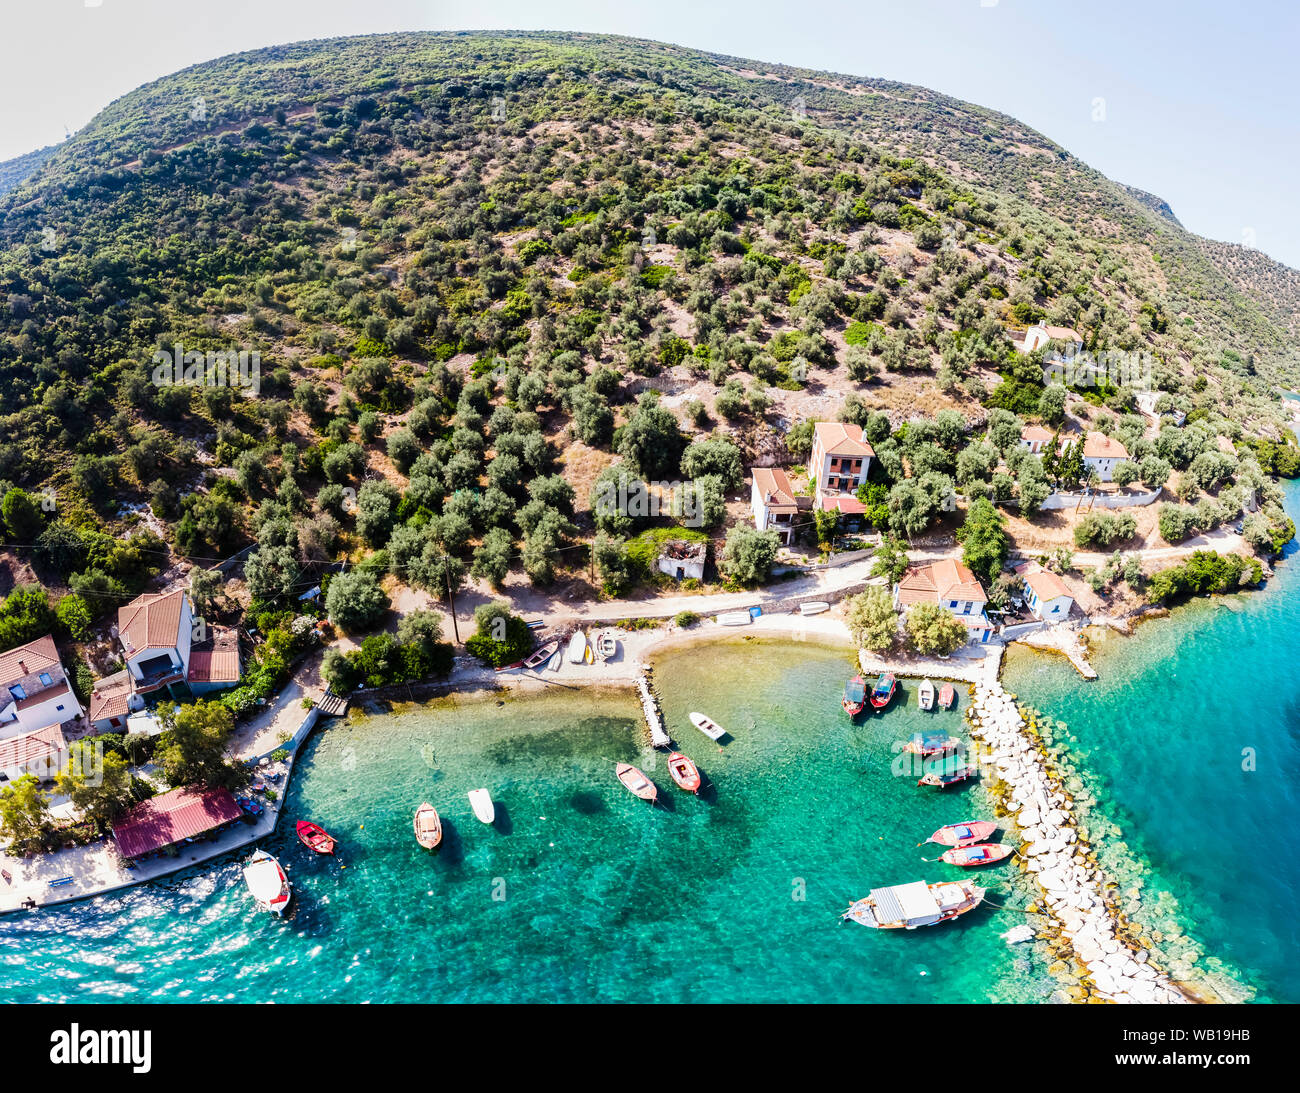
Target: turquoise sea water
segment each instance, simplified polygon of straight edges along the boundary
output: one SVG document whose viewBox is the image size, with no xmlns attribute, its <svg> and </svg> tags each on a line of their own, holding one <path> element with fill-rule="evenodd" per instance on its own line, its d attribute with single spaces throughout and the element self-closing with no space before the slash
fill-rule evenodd
<svg viewBox="0 0 1300 1093">
<path fill-rule="evenodd" d="M 893 746 L 921 729 L 960 732 L 960 712 L 922 714 L 910 682 L 887 713 L 850 725 L 838 706 L 848 654 L 814 645 L 741 639 L 679 651 L 662 659 L 655 672 L 669 729 L 717 786 L 703 801 L 677 791 L 645 741 L 633 693 L 555 690 L 541 697 L 469 702 L 450 699 L 327 729 L 310 740 L 290 790 L 283 830 L 266 844 L 284 862 L 298 893 L 292 919 L 281 923 L 253 910 L 235 857 L 109 897 L 0 919 L 0 979 L 10 1000 L 247 1001 L 1031 1001 L 1059 997 L 1041 945 L 1007 947 L 998 935 L 1020 922 L 1031 891 L 1010 863 L 985 872 L 990 904 L 941 929 L 874 932 L 836 919 L 848 902 L 875 886 L 963 875 L 914 845 L 943 823 L 992 814 L 976 784 L 938 792 L 892 774 Z M 1291 959 L 1299 939 L 1292 913 L 1300 877 L 1286 834 L 1298 819 L 1292 774 L 1300 757 L 1300 566 L 1288 562 L 1265 593 L 1200 602 L 1098 647 L 1099 682 L 1083 685 L 1064 661 L 1035 654 L 1012 655 L 1005 674 L 1011 689 L 1069 727 L 1060 733 L 1098 799 L 1088 825 L 1136 920 L 1158 933 L 1166 962 L 1205 973 L 1231 997 L 1233 982 L 1250 983 L 1261 1000 L 1300 1001 Z M 292 820 L 313 817 L 342 840 L 343 865 L 311 856 L 292 836 Z M 438 806 L 448 827 L 444 847 L 430 856 L 413 843 L 410 816 L 424 798 Z M 633 760 L 657 781 L 665 807 L 652 809 L 623 790 L 612 775 L 615 761 Z M 491 829 L 474 820 L 465 793 L 479 785 L 491 788 L 500 816 Z M 721 751 L 687 722 L 701 708 L 734 732 Z M 1255 771 L 1242 771 L 1244 748 L 1254 748 Z"/>
</svg>

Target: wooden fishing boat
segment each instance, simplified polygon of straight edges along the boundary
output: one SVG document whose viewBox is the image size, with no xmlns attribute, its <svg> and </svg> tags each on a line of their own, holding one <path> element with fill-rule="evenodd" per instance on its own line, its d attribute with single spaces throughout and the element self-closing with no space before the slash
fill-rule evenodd
<svg viewBox="0 0 1300 1093">
<path fill-rule="evenodd" d="M 952 751 L 960 747 L 962 742 L 959 738 L 926 733 L 915 733 L 911 739 L 904 744 L 902 749 L 905 753 L 927 757 Z"/>
<path fill-rule="evenodd" d="M 414 831 L 417 842 L 426 849 L 435 849 L 440 843 L 443 835 L 441 821 L 436 809 L 429 803 L 425 802 L 417 809 L 414 819 Z"/>
<path fill-rule="evenodd" d="M 616 775 L 622 784 L 638 798 L 654 802 L 657 798 L 658 790 L 654 783 L 638 769 L 630 764 L 619 762 L 616 766 Z"/>
<path fill-rule="evenodd" d="M 990 836 L 998 829 L 995 821 L 968 821 L 942 827 L 935 832 L 924 842 L 953 847 L 961 847 L 977 843 Z"/>
<path fill-rule="evenodd" d="M 333 854 L 336 846 L 336 840 L 332 837 L 322 828 L 313 822 L 301 820 L 296 823 L 296 832 L 301 842 L 310 849 L 320 854 Z"/>
<path fill-rule="evenodd" d="M 243 871 L 246 884 L 259 909 L 282 916 L 291 901 L 292 892 L 287 876 L 278 861 L 268 853 L 259 849 L 252 856 Z"/>
<path fill-rule="evenodd" d="M 938 698 L 939 705 L 944 709 L 951 709 L 956 699 L 956 694 L 955 689 L 951 683 L 944 683 L 939 691 Z"/>
<path fill-rule="evenodd" d="M 874 709 L 883 709 L 888 705 L 894 694 L 897 686 L 897 680 L 893 674 L 887 672 L 880 675 L 870 695 L 870 703 Z"/>
<path fill-rule="evenodd" d="M 680 752 L 673 752 L 668 758 L 667 764 L 670 775 L 675 783 L 681 788 L 693 793 L 698 793 L 702 783 L 702 777 L 697 767 L 690 759 Z"/>
<path fill-rule="evenodd" d="M 872 928 L 913 929 L 951 920 L 975 908 L 982 902 L 986 890 L 969 881 L 958 881 L 929 884 L 923 881 L 872 890 L 868 897 L 855 901 L 841 917 Z"/>
<path fill-rule="evenodd" d="M 617 639 L 611 631 L 603 630 L 597 635 L 596 644 L 597 652 L 603 661 L 611 659 L 617 654 Z"/>
<path fill-rule="evenodd" d="M 585 634 L 579 629 L 570 639 L 567 649 L 567 656 L 570 663 L 578 664 L 583 662 L 587 653 L 587 640 Z"/>
<path fill-rule="evenodd" d="M 829 610 L 830 606 L 829 602 L 823 601 L 813 601 L 799 604 L 800 615 L 815 615 Z"/>
<path fill-rule="evenodd" d="M 866 704 L 866 686 L 865 681 L 861 675 L 857 675 L 846 682 L 842 699 L 842 709 L 851 717 L 855 717 L 863 712 Z"/>
<path fill-rule="evenodd" d="M 492 824 L 495 819 L 495 807 L 489 792 L 485 787 L 469 791 L 468 797 L 477 819 L 486 824 Z"/>
<path fill-rule="evenodd" d="M 918 786 L 930 786 L 940 788 L 946 788 L 964 781 L 975 775 L 975 767 L 965 766 L 949 772 L 933 772 L 923 775 L 917 782 Z"/>
<path fill-rule="evenodd" d="M 535 669 L 547 662 L 557 650 L 559 646 L 559 639 L 552 639 L 541 646 L 526 658 L 523 662 L 524 668 Z"/>
<path fill-rule="evenodd" d="M 696 712 L 691 712 L 688 717 L 696 727 L 712 740 L 717 741 L 726 735 L 726 730 L 702 713 Z"/>
<path fill-rule="evenodd" d="M 918 700 L 919 708 L 927 711 L 933 708 L 936 696 L 936 692 L 934 684 L 927 677 L 920 685 L 918 689 Z"/>
<path fill-rule="evenodd" d="M 558 671 L 563 661 L 564 651 L 557 648 L 555 653 L 551 656 L 549 663 L 547 667 L 550 672 Z"/>
<path fill-rule="evenodd" d="M 948 864 L 965 868 L 996 863 L 1008 857 L 1012 852 L 1012 847 L 1005 844 L 977 844 L 948 849 L 941 856 L 941 860 Z"/>
</svg>

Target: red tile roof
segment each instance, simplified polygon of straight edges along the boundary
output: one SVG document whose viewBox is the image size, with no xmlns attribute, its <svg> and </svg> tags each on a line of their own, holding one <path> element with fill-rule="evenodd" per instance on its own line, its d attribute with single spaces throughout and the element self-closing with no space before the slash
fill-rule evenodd
<svg viewBox="0 0 1300 1093">
<path fill-rule="evenodd" d="M 130 679 L 127 672 L 123 671 L 107 678 L 95 681 L 88 709 L 88 719 L 93 722 L 114 717 L 124 717 L 129 710 L 129 702 L 132 691 Z"/>
<path fill-rule="evenodd" d="M 127 858 L 135 857 L 201 834 L 241 816 L 241 808 L 228 790 L 181 787 L 140 803 L 113 827 L 113 834 L 120 853 Z"/>
<path fill-rule="evenodd" d="M 61 663 L 52 636 L 46 635 L 36 640 L 0 653 L 0 685 L 6 685 L 27 676 L 56 667 L 61 670 Z"/>
<path fill-rule="evenodd" d="M 1029 441 L 1035 441 L 1046 442 L 1052 439 L 1053 433 L 1042 426 L 1034 425 L 1030 425 L 1023 429 L 1021 435 L 1022 439 Z"/>
<path fill-rule="evenodd" d="M 169 649 L 177 647 L 182 609 L 186 594 L 183 588 L 167 593 L 145 593 L 118 610 L 118 628 L 120 639 L 130 655 L 148 649 Z"/>
<path fill-rule="evenodd" d="M 1092 431 L 1085 436 L 1083 452 L 1085 458 L 1105 458 L 1128 459 L 1128 453 L 1124 446 L 1116 439 L 1099 432 Z"/>
<path fill-rule="evenodd" d="M 777 511 L 795 511 L 797 503 L 792 486 L 784 470 L 778 467 L 767 468 L 763 467 L 755 467 L 751 469 L 754 482 L 767 508 Z"/>
<path fill-rule="evenodd" d="M 213 626 L 211 640 L 191 648 L 187 681 L 203 683 L 234 683 L 240 679 L 240 667 L 237 634 L 233 629 Z"/>
<path fill-rule="evenodd" d="M 1061 597 L 1072 598 L 1067 588 L 1061 579 L 1054 573 L 1048 570 L 1039 569 L 1024 576 L 1025 582 L 1040 600 L 1046 601 Z"/>
<path fill-rule="evenodd" d="M 930 564 L 909 569 L 899 583 L 899 603 L 905 606 L 921 602 L 932 602 L 941 603 L 948 600 L 967 601 L 977 603 L 987 602 L 987 596 L 972 572 L 962 563 L 953 559 L 942 559 Z"/>
<path fill-rule="evenodd" d="M 60 725 L 52 725 L 29 733 L 0 740 L 0 770 L 22 765 L 31 761 L 55 755 L 67 749 L 67 742 Z"/>
<path fill-rule="evenodd" d="M 874 451 L 865 438 L 861 427 L 852 423 L 830 422 L 817 422 L 815 426 L 815 435 L 826 455 L 869 457 L 874 456 Z"/>
<path fill-rule="evenodd" d="M 821 494 L 822 508 L 828 510 L 836 510 L 843 515 L 856 515 L 865 513 L 867 505 L 850 494 Z"/>
</svg>

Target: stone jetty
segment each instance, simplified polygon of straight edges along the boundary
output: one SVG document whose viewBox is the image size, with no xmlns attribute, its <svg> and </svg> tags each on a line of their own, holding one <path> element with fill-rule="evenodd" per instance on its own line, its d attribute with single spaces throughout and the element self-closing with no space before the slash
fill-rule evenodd
<svg viewBox="0 0 1300 1093">
<path fill-rule="evenodd" d="M 1024 837 L 1021 859 L 1044 893 L 1043 908 L 1058 922 L 1060 938 L 1067 940 L 1084 977 L 1072 996 L 1121 1003 L 1182 1003 L 1190 1000 L 1169 978 L 1150 964 L 1150 954 L 1135 940 L 1125 937 L 1126 930 L 1106 898 L 1108 882 L 1098 869 L 1089 846 L 1080 839 L 1067 793 L 1013 698 L 997 683 L 976 685 L 975 698 L 967 710 L 970 735 L 981 743 L 980 763 L 1005 786 L 1005 801 Z"/>
</svg>

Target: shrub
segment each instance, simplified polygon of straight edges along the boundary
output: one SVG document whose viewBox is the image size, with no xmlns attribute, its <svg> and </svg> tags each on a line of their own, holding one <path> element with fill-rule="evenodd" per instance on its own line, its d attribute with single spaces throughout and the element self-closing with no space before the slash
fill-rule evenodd
<svg viewBox="0 0 1300 1093">
<path fill-rule="evenodd" d="M 680 628 L 689 628 L 695 625 L 699 622 L 700 617 L 697 613 L 690 611 L 682 611 L 676 615 L 674 620 L 676 625 Z"/>
</svg>

